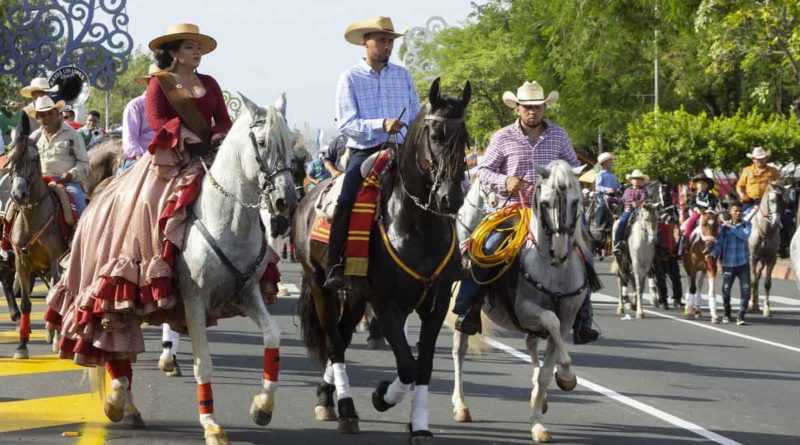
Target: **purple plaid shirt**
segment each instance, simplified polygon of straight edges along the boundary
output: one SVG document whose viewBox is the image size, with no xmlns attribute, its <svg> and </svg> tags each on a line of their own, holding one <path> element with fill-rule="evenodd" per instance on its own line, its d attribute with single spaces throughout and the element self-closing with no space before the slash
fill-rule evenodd
<svg viewBox="0 0 800 445">
<path fill-rule="evenodd" d="M 123 149 L 125 157 L 129 159 L 133 159 L 145 153 L 155 134 L 147 119 L 145 109 L 145 94 L 135 98 L 128 103 L 124 109 L 123 114 L 122 134 L 123 136 Z"/>
<path fill-rule="evenodd" d="M 625 210 L 629 210 L 638 204 L 642 203 L 647 197 L 647 193 L 645 189 L 640 187 L 635 187 L 631 186 L 626 189 L 623 195 L 623 201 L 625 206 Z"/>
<path fill-rule="evenodd" d="M 560 127 L 551 123 L 545 123 L 545 130 L 537 142 L 533 143 L 527 135 L 523 133 L 518 120 L 512 124 L 501 129 L 493 135 L 483 156 L 478 159 L 478 176 L 482 184 L 496 192 L 501 203 L 507 199 L 508 195 L 506 191 L 506 179 L 510 176 L 518 177 L 535 184 L 539 177 L 534 168 L 536 164 L 545 167 L 554 160 L 563 160 L 573 166 L 580 165 L 568 134 Z M 508 203 L 519 202 L 519 196 L 512 196 Z M 530 205 L 530 199 L 527 200 L 526 205 Z"/>
</svg>

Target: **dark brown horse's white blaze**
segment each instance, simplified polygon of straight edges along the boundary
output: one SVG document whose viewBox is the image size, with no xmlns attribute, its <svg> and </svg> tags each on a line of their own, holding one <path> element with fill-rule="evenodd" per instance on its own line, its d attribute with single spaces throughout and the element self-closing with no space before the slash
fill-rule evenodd
<svg viewBox="0 0 800 445">
<path fill-rule="evenodd" d="M 409 391 L 413 391 L 410 427 L 412 443 L 430 441 L 427 403 L 435 343 L 447 311 L 451 285 L 459 268 L 460 256 L 456 247 L 454 216 L 464 200 L 460 183 L 463 177 L 467 134 L 463 119 L 472 92 L 468 81 L 458 99 L 441 96 L 438 78 L 429 91 L 430 107 L 413 119 L 403 146 L 394 153 L 394 173 L 381 178 L 383 193 L 369 243 L 369 269 L 367 278 L 351 279 L 351 288 L 341 306 L 338 293 L 322 288 L 326 266 L 326 245 L 309 239 L 310 229 L 316 217 L 315 201 L 323 186 L 315 188 L 299 205 L 292 231 L 304 272 L 300 302 L 303 338 L 311 356 L 327 366 L 317 390 L 318 402 L 316 413 L 318 420 L 337 420 L 337 414 L 334 410 L 334 392 L 337 398 L 339 433 L 357 433 L 359 417 L 354 406 L 345 365 L 345 351 L 369 299 L 396 358 L 398 375 L 394 382 L 382 382 L 373 394 L 373 407 L 382 412 L 400 403 Z M 415 310 L 421 321 L 418 356 L 414 357 L 403 330 L 406 319 Z"/>
<path fill-rule="evenodd" d="M 21 296 L 21 311 L 19 327 L 20 343 L 15 352 L 14 358 L 28 358 L 27 344 L 29 340 L 31 303 L 30 299 L 32 291 L 34 275 L 43 277 L 53 284 L 59 280 L 58 259 L 68 247 L 60 231 L 56 206 L 50 194 L 49 188 L 42 177 L 42 170 L 38 150 L 29 138 L 30 130 L 30 123 L 26 114 L 22 112 L 17 128 L 17 134 L 13 150 L 9 156 L 12 179 L 11 198 L 15 205 L 17 214 L 9 238 L 13 247 L 15 258 L 16 279 L 20 286 Z M 48 330 L 47 340 L 52 342 L 52 331 Z"/>
<path fill-rule="evenodd" d="M 719 322 L 716 311 L 715 279 L 717 272 L 717 260 L 706 257 L 713 249 L 718 232 L 719 224 L 716 213 L 707 213 L 701 216 L 698 224 L 700 233 L 692 239 L 689 249 L 689 253 L 684 259 L 684 265 L 689 283 L 689 287 L 686 297 L 686 304 L 684 310 L 684 314 L 687 319 L 693 319 L 699 314 L 702 301 L 701 293 L 703 286 L 702 281 L 704 277 L 708 280 L 707 295 L 711 320 L 715 324 Z"/>
</svg>

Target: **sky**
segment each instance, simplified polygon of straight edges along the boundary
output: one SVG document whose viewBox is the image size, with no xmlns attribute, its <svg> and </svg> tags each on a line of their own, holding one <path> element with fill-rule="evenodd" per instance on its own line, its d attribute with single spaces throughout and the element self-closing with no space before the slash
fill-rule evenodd
<svg viewBox="0 0 800 445">
<path fill-rule="evenodd" d="M 239 91 L 257 103 L 263 105 L 271 104 L 283 92 L 287 93 L 287 118 L 291 126 L 302 130 L 307 123 L 313 129 L 324 128 L 326 140 L 333 137 L 335 88 L 339 75 L 352 66 L 364 55 L 364 48 L 347 43 L 342 36 L 349 23 L 377 15 L 391 16 L 396 31 L 424 25 L 431 16 L 441 16 L 451 27 L 462 23 L 473 9 L 470 0 L 406 0 L 402 2 L 342 0 L 329 1 L 313 0 L 220 0 L 216 1 L 194 0 L 127 0 L 127 10 L 130 20 L 128 28 L 135 46 L 146 50 L 150 40 L 165 33 L 170 24 L 188 22 L 198 24 L 200 32 L 215 37 L 218 43 L 217 49 L 203 58 L 199 71 L 213 76 L 224 90 Z M 391 62 L 402 63 L 397 56 L 401 42 L 397 41 Z"/>
</svg>

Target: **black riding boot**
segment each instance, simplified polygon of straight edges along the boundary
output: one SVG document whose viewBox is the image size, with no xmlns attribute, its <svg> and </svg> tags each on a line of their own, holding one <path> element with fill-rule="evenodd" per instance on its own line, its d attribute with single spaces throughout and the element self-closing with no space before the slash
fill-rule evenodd
<svg viewBox="0 0 800 445">
<path fill-rule="evenodd" d="M 345 286 L 344 265 L 344 256 L 351 211 L 343 211 L 337 207 L 335 211 L 331 224 L 329 239 L 328 254 L 328 267 L 326 280 L 322 287 L 330 289 L 340 289 Z"/>
<path fill-rule="evenodd" d="M 482 299 L 472 304 L 466 313 L 458 316 L 455 325 L 456 329 L 466 335 L 474 335 L 480 333 L 482 330 L 481 315 Z"/>
</svg>

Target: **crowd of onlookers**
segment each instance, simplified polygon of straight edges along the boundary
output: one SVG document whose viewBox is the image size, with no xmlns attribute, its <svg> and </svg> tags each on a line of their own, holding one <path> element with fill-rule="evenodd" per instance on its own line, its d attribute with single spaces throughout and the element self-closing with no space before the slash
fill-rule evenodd
<svg viewBox="0 0 800 445">
<path fill-rule="evenodd" d="M 84 141 L 86 148 L 89 150 L 103 140 L 107 134 L 100 122 L 102 117 L 98 111 L 92 110 L 88 112 L 83 122 L 76 121 L 76 114 L 74 110 L 67 107 L 62 111 L 63 121 L 79 133 Z M 0 150 L 4 150 L 6 146 L 11 143 L 12 131 L 16 126 L 20 113 L 24 112 L 24 104 L 11 100 L 0 106 Z"/>
</svg>

